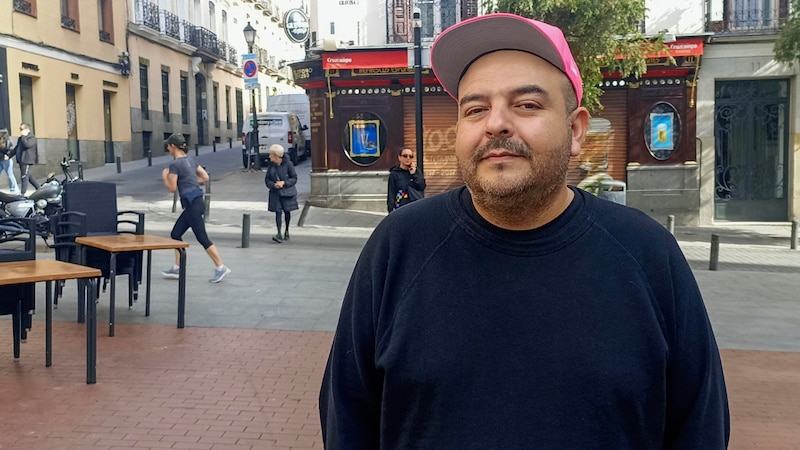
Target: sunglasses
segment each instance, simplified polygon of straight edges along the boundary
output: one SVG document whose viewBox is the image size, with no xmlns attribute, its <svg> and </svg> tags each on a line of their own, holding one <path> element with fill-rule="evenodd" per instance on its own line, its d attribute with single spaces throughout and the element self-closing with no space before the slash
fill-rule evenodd
<svg viewBox="0 0 800 450">
<path fill-rule="evenodd" d="M 402 154 L 399 156 L 407 158 L 412 158 L 414 157 L 413 154 Z"/>
</svg>

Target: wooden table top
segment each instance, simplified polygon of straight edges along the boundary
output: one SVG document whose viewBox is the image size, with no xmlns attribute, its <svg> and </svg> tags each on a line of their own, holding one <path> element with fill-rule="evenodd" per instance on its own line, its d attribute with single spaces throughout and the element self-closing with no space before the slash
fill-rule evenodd
<svg viewBox="0 0 800 450">
<path fill-rule="evenodd" d="M 75 240 L 76 243 L 112 252 L 136 251 L 145 250 L 172 249 L 185 248 L 190 247 L 188 243 L 164 237 L 144 234 L 140 235 L 134 234 L 118 234 L 112 235 L 77 237 Z"/>
<path fill-rule="evenodd" d="M 66 262 L 54 260 L 30 260 L 26 261 L 4 262 L 0 263 L 0 285 L 8 285 L 46 281 L 61 280 L 80 278 L 93 278 L 101 276 L 101 271 L 97 269 Z"/>
</svg>

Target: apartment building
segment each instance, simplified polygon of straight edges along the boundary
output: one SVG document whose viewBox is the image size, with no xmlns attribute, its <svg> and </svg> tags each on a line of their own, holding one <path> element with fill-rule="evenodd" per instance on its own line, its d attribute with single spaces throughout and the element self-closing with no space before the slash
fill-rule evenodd
<svg viewBox="0 0 800 450">
<path fill-rule="evenodd" d="M 70 154 L 92 165 L 102 164 L 108 154 L 130 152 L 129 80 L 119 60 L 126 50 L 126 13 L 121 4 L 110 0 L 85 1 L 71 0 L 52 1 L 38 0 L 1 0 L 0 5 L 0 128 L 7 128 L 16 137 L 20 123 L 29 123 L 38 139 L 40 164 L 34 167 L 34 175 L 39 176 L 58 169 L 60 160 Z"/>
<path fill-rule="evenodd" d="M 130 13 L 128 46 L 131 70 L 130 93 L 131 103 L 132 149 L 141 153 L 131 155 L 132 160 L 165 151 L 163 140 L 172 133 L 182 133 L 190 145 L 239 144 L 243 119 L 251 109 L 251 93 L 243 89 L 241 55 L 249 51 L 242 32 L 248 22 L 257 30 L 257 39 L 253 50 L 259 61 L 259 87 L 254 98 L 258 111 L 264 110 L 269 95 L 299 91 L 293 84 L 286 64 L 293 59 L 302 59 L 304 49 L 302 44 L 291 42 L 281 28 L 284 11 L 283 4 L 276 0 L 243 2 L 195 0 L 161 0 L 157 1 L 133 0 L 130 4 Z"/>
</svg>

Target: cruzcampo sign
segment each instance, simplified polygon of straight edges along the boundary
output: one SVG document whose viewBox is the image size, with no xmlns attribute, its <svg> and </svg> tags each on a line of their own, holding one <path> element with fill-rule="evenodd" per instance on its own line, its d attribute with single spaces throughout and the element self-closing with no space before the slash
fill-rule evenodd
<svg viewBox="0 0 800 450">
<path fill-rule="evenodd" d="M 309 21 L 307 15 L 300 9 L 292 9 L 286 12 L 283 25 L 287 36 L 292 42 L 299 43 L 305 42 L 309 37 Z"/>
</svg>

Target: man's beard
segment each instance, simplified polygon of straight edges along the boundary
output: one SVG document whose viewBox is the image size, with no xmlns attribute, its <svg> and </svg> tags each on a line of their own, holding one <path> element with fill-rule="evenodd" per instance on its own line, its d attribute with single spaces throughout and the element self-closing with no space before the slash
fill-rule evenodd
<svg viewBox="0 0 800 450">
<path fill-rule="evenodd" d="M 529 219 L 531 214 L 535 216 L 541 215 L 549 204 L 555 192 L 564 185 L 570 159 L 571 131 L 567 138 L 558 148 L 541 151 L 536 153 L 524 143 L 503 138 L 493 138 L 477 148 L 468 160 L 458 160 L 458 165 L 467 186 L 470 190 L 475 203 L 505 221 L 514 221 Z M 530 166 L 530 170 L 521 174 L 507 175 L 503 167 L 498 167 L 487 176 L 479 177 L 477 173 L 477 166 L 482 158 L 491 151 L 501 149 L 524 158 Z"/>
</svg>

